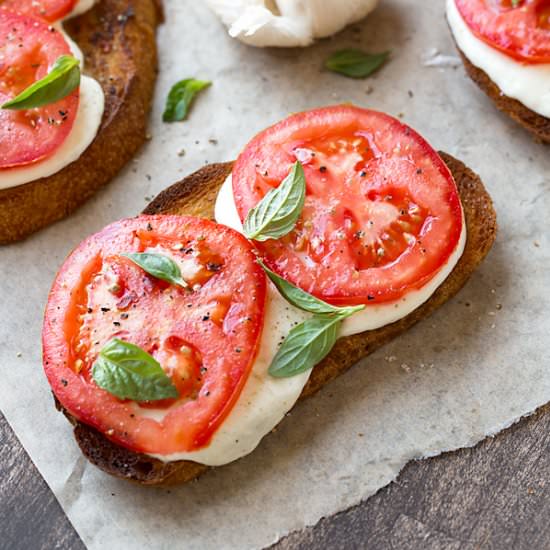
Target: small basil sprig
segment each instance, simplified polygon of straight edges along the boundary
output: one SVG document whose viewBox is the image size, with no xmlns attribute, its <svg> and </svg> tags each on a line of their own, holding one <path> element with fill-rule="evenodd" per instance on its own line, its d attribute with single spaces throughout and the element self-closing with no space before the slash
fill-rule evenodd
<svg viewBox="0 0 550 550">
<path fill-rule="evenodd" d="M 301 164 L 298 160 L 291 169 L 288 175 L 279 186 L 269 191 L 256 206 L 249 211 L 243 225 L 244 234 L 248 239 L 259 241 L 265 241 L 269 239 L 276 239 L 289 233 L 294 227 L 302 211 L 304 205 L 306 188 L 305 175 Z"/>
<path fill-rule="evenodd" d="M 270 279 L 275 285 L 283 297 L 291 304 L 303 310 L 316 314 L 329 314 L 340 313 L 348 310 L 358 311 L 364 308 L 362 305 L 349 308 L 343 308 L 334 306 L 315 297 L 282 278 L 268 268 L 259 259 L 258 261 Z"/>
<path fill-rule="evenodd" d="M 68 55 L 62 55 L 56 60 L 48 74 L 40 80 L 31 85 L 14 98 L 1 105 L 1 109 L 22 110 L 36 108 L 53 103 L 66 97 L 75 89 L 79 86 L 81 77 L 79 65 L 79 60 L 72 56 Z"/>
<path fill-rule="evenodd" d="M 140 267 L 149 274 L 157 278 L 185 288 L 189 287 L 186 281 L 182 278 L 180 269 L 176 262 L 169 257 L 158 253 L 146 252 L 142 253 L 126 253 L 120 255 L 129 259 Z"/>
<path fill-rule="evenodd" d="M 274 357 L 268 370 L 269 374 L 275 377 L 290 377 L 311 369 L 327 355 L 335 344 L 342 321 L 357 312 L 364 309 L 364 305 L 345 307 L 333 306 L 313 296 L 285 280 L 267 268 L 263 263 L 259 261 L 269 278 L 275 285 L 283 297 L 291 304 L 303 310 L 314 313 L 313 317 L 292 328 Z"/>
<path fill-rule="evenodd" d="M 101 350 L 97 359 L 92 368 L 92 377 L 96 384 L 101 388 L 121 399 L 129 399 L 137 401 L 152 401 L 170 398 L 177 398 L 179 394 L 177 390 L 158 362 L 150 355 L 136 345 L 115 338 L 107 343 Z"/>
<path fill-rule="evenodd" d="M 191 104 L 198 92 L 211 85 L 211 81 L 203 81 L 191 78 L 180 81 L 173 85 L 167 97 L 165 108 L 163 115 L 163 121 L 168 122 L 181 121 L 185 119 L 188 113 Z"/>
<path fill-rule="evenodd" d="M 389 55 L 388 51 L 376 54 L 369 54 L 356 49 L 348 49 L 335 52 L 329 57 L 325 63 L 326 68 L 330 70 L 351 78 L 366 78 L 382 66 L 387 59 Z"/>
<path fill-rule="evenodd" d="M 335 314 L 327 315 L 316 315 L 293 328 L 291 330 L 278 350 L 271 363 L 268 371 L 271 376 L 281 378 L 294 376 L 312 368 L 328 355 L 336 341 L 341 322 L 355 312 L 350 310 Z"/>
</svg>

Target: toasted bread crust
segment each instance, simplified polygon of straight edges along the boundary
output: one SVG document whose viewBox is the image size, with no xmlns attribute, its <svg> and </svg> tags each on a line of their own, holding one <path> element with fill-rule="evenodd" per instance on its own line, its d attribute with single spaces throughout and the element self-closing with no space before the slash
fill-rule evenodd
<svg viewBox="0 0 550 550">
<path fill-rule="evenodd" d="M 533 135 L 536 141 L 544 143 L 550 143 L 550 119 L 543 116 L 531 110 L 517 100 L 504 95 L 500 89 L 483 70 L 473 65 L 464 54 L 464 53 L 456 46 L 468 75 L 478 86 L 493 102 L 498 109 L 516 121 Z"/>
<path fill-rule="evenodd" d="M 440 154 L 453 174 L 458 187 L 465 215 L 468 235 L 465 251 L 454 270 L 426 303 L 400 321 L 375 330 L 339 339 L 330 354 L 312 370 L 312 374 L 300 397 L 304 398 L 314 393 L 332 379 L 348 370 L 354 364 L 426 317 L 457 293 L 490 250 L 496 236 L 497 224 L 492 202 L 479 177 L 461 162 L 444 153 Z M 165 462 L 122 448 L 91 427 L 77 421 L 64 411 L 73 424 L 75 437 L 84 455 L 94 464 L 107 473 L 145 485 L 168 485 L 190 481 L 209 468 L 190 461 Z M 213 217 L 213 208 L 216 195 L 221 185 L 231 171 L 232 163 L 208 165 L 160 193 L 144 210 L 144 214 L 180 214 Z"/>
<path fill-rule="evenodd" d="M 0 190 L 0 244 L 16 241 L 66 216 L 78 207 L 100 188 L 110 181 L 131 158 L 146 139 L 146 124 L 154 89 L 157 68 L 155 30 L 163 15 L 157 0 L 101 0 L 92 10 L 66 23 L 65 29 L 81 48 L 85 57 L 84 72 L 99 81 L 105 94 L 105 109 L 100 129 L 95 139 L 79 159 L 53 175 L 16 187 Z"/>
</svg>

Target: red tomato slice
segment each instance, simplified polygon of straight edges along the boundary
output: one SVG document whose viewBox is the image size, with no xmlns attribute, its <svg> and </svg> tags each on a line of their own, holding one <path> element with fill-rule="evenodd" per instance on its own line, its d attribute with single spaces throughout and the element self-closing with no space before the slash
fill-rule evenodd
<svg viewBox="0 0 550 550">
<path fill-rule="evenodd" d="M 493 47 L 514 58 L 529 63 L 550 63 L 550 0 L 519 0 L 515 8 L 512 0 L 455 0 L 458 10 L 466 23 L 475 35 Z"/>
<path fill-rule="evenodd" d="M 396 300 L 408 291 L 422 286 L 436 274 L 456 248 L 462 229 L 462 211 L 456 185 L 446 165 L 425 140 L 407 126 L 386 114 L 347 105 L 318 109 L 294 115 L 260 133 L 246 147 L 236 162 L 233 172 L 233 188 L 237 209 L 242 220 L 270 189 L 279 185 L 297 159 L 303 163 L 307 185 L 305 206 L 295 229 L 286 237 L 255 244 L 267 265 L 281 276 L 310 293 L 334 304 L 355 304 Z"/>
<path fill-rule="evenodd" d="M 71 54 L 69 46 L 60 32 L 41 21 L 5 10 L 0 8 L 0 105 L 16 96 L 30 85 L 46 75 L 60 55 Z M 37 162 L 53 154 L 61 145 L 70 133 L 76 117 L 79 103 L 79 90 L 77 89 L 65 98 L 49 105 L 38 108 L 19 111 L 0 109 L 0 170 Z"/>
<path fill-rule="evenodd" d="M 71 12 L 77 4 L 77 0 L 0 0 L 0 7 L 8 9 L 26 15 L 41 18 L 51 23 L 63 18 Z"/>
<path fill-rule="evenodd" d="M 254 361 L 262 331 L 266 290 L 265 276 L 250 245 L 242 235 L 226 227 L 204 219 L 174 216 L 141 216 L 115 222 L 83 242 L 66 260 L 55 281 L 47 303 L 43 333 L 43 356 L 45 372 L 55 394 L 64 407 L 79 420 L 96 428 L 118 444 L 136 451 L 157 454 L 192 451 L 206 445 L 236 402 Z M 156 358 L 178 389 L 180 398 L 140 404 L 121 400 L 97 386 L 91 376 L 91 368 L 101 348 L 114 337 L 137 345 Z M 181 265 L 182 275 L 192 287 L 192 291 L 155 279 L 120 254 L 145 250 L 165 253 Z M 149 407 L 160 408 L 166 413 L 163 421 L 143 416 L 143 411 Z"/>
</svg>

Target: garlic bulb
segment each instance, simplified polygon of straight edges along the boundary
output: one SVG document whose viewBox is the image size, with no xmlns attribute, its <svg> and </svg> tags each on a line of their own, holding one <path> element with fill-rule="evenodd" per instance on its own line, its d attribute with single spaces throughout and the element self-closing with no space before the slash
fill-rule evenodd
<svg viewBox="0 0 550 550">
<path fill-rule="evenodd" d="M 376 7 L 378 0 L 206 0 L 209 6 L 229 29 L 229 34 L 247 44 L 259 47 L 286 47 L 307 46 L 316 39 L 332 35 L 348 25 L 365 17 Z"/>
</svg>

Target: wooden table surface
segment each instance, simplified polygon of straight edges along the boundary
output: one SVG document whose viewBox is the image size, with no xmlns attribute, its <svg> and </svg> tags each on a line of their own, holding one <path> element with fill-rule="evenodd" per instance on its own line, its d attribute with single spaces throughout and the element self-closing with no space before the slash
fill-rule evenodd
<svg viewBox="0 0 550 550">
<path fill-rule="evenodd" d="M 272 547 L 276 550 L 303 549 L 320 549 L 457 550 L 461 549 L 532 550 L 550 550 L 550 404 L 493 438 L 489 438 L 471 449 L 466 449 L 407 465 L 397 480 L 366 501 L 344 512 L 322 520 L 314 527 L 292 534 Z M 0 549 L 19 550 L 51 549 L 82 550 L 84 546 L 53 495 L 21 446 L 5 420 L 0 413 Z"/>
</svg>

